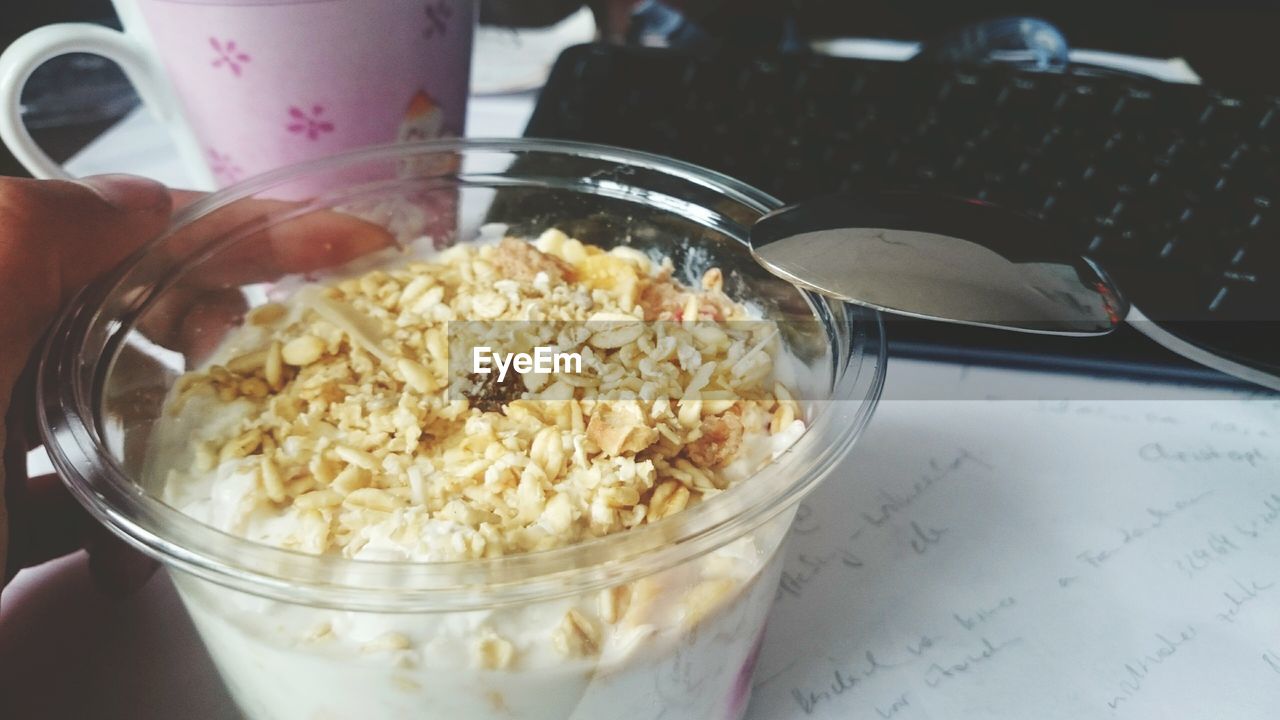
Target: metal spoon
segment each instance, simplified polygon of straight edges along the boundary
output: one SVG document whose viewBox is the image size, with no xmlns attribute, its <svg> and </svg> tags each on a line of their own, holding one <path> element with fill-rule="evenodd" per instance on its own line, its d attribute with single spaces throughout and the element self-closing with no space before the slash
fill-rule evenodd
<svg viewBox="0 0 1280 720">
<path fill-rule="evenodd" d="M 768 271 L 802 287 L 877 310 L 920 318 L 1044 334 L 1087 336 L 1108 334 L 1124 321 L 1130 306 L 1104 271 L 1087 258 L 1069 252 L 1070 242 L 1049 226 L 980 201 L 912 192 L 882 192 L 870 194 L 829 196 L 778 210 L 763 217 L 750 231 L 752 254 Z"/>
<path fill-rule="evenodd" d="M 1275 361 L 1240 356 L 1184 336 L 1150 319 L 1127 301 L 1105 271 L 1088 259 L 1070 252 L 1071 240 L 1050 226 L 981 201 L 902 191 L 824 197 L 778 210 L 761 218 L 749 233 L 753 256 L 769 271 L 793 283 L 848 302 L 897 315 L 1034 333 L 1081 336 L 1106 335 L 1125 321 L 1162 346 L 1193 361 L 1279 392 L 1280 378 Z"/>
</svg>

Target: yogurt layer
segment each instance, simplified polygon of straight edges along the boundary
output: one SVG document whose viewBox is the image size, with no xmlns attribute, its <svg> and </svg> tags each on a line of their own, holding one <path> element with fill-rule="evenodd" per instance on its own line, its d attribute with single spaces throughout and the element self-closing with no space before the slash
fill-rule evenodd
<svg viewBox="0 0 1280 720">
<path fill-rule="evenodd" d="M 797 403 L 774 377 L 779 331 L 724 295 L 718 270 L 709 270 L 695 289 L 674 281 L 671 266 L 623 247 L 606 253 L 550 230 L 533 244 L 511 238 L 491 246 L 454 248 L 432 262 L 415 262 L 303 290 L 285 302 L 259 307 L 222 344 L 207 368 L 184 377 L 153 432 L 146 470 L 166 501 L 189 516 L 232 535 L 290 550 L 374 562 L 477 560 L 566 546 L 664 520 L 745 481 L 792 445 L 806 429 Z M 253 718 L 591 718 L 616 716 L 621 706 L 634 718 L 734 718 L 743 710 L 751 665 L 777 579 L 777 551 L 790 520 L 786 513 L 755 532 L 691 562 L 605 590 L 558 600 L 489 608 L 481 596 L 474 611 L 418 614 L 343 611 L 268 600 L 187 577 L 176 578 L 184 599 L 236 698 Z M 580 350 L 585 371 L 574 376 L 524 372 L 503 387 L 448 362 L 458 343 L 483 341 L 519 349 L 541 344 Z"/>
</svg>

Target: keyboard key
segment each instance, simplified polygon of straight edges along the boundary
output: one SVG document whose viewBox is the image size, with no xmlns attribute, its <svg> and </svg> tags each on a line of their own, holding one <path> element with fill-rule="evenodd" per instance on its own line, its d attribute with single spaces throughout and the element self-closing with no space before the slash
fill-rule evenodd
<svg viewBox="0 0 1280 720">
<path fill-rule="evenodd" d="M 1200 133 L 1231 137 L 1239 137 L 1241 133 L 1256 123 L 1244 101 L 1236 97 L 1221 96 L 1212 98 L 1205 106 L 1197 120 L 1197 128 Z"/>
<path fill-rule="evenodd" d="M 1109 108 L 1109 113 L 1116 127 L 1128 130 L 1142 130 L 1161 124 L 1160 105 L 1151 89 L 1144 87 L 1132 87 L 1124 89 L 1116 95 Z"/>
<path fill-rule="evenodd" d="M 1244 271 L 1260 274 L 1269 274 L 1273 275 L 1280 271 L 1280 237 L 1274 236 L 1253 236 L 1244 242 L 1231 259 L 1231 265 Z"/>
<path fill-rule="evenodd" d="M 1280 297 L 1275 286 L 1267 287 L 1259 285 L 1228 282 L 1221 285 L 1210 301 L 1208 308 L 1215 318 L 1245 322 L 1250 321 L 1280 321 Z M 1274 342 L 1273 334 L 1267 341 Z"/>
<path fill-rule="evenodd" d="M 1211 271 L 1224 272 L 1240 246 L 1228 239 L 1198 236 L 1185 231 L 1170 238 L 1160 249 L 1160 259 L 1188 267 L 1203 268 Z"/>
<path fill-rule="evenodd" d="M 1153 91 L 1156 95 L 1156 117 L 1150 124 L 1176 129 L 1189 138 L 1200 135 L 1200 121 L 1211 101 L 1202 89 L 1191 86 L 1176 84 L 1170 84 L 1161 86 L 1153 86 Z"/>
<path fill-rule="evenodd" d="M 1280 100 L 1272 98 L 1259 98 L 1255 99 L 1258 108 L 1258 121 L 1254 129 L 1250 131 L 1249 136 L 1255 139 L 1261 144 L 1275 147 L 1280 146 Z"/>
</svg>

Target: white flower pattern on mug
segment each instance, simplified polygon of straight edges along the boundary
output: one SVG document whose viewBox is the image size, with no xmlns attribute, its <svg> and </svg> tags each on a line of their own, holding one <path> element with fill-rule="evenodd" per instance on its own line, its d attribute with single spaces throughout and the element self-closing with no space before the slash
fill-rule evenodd
<svg viewBox="0 0 1280 720">
<path fill-rule="evenodd" d="M 224 153 L 212 148 L 208 148 L 208 158 L 210 169 L 218 181 L 224 184 L 234 184 L 243 178 L 243 169 L 237 165 L 229 154 Z"/>
<path fill-rule="evenodd" d="M 335 128 L 333 123 L 323 118 L 326 108 L 318 103 L 312 106 L 309 114 L 297 106 L 291 106 L 288 112 L 293 120 L 287 125 L 287 129 L 290 133 L 304 135 L 310 140 L 315 141 L 323 134 L 334 132 Z"/>
<path fill-rule="evenodd" d="M 453 9 L 450 4 L 450 0 L 429 0 L 424 9 L 427 21 L 427 25 L 423 32 L 423 36 L 428 39 L 433 39 L 436 35 L 443 36 L 448 32 L 449 23 L 453 15 Z"/>
<path fill-rule="evenodd" d="M 209 42 L 217 56 L 211 63 L 214 68 L 228 67 L 235 77 L 241 77 L 243 66 L 251 62 L 252 58 L 249 54 L 240 49 L 234 40 L 227 40 L 224 44 L 215 37 L 210 37 Z"/>
</svg>

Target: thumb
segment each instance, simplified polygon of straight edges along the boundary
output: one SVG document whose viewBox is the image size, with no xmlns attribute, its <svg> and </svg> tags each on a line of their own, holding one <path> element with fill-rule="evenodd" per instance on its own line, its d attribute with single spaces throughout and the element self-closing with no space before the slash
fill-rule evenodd
<svg viewBox="0 0 1280 720">
<path fill-rule="evenodd" d="M 94 177 L 75 182 L 0 178 L 0 306 L 19 310 L 0 314 L 0 380 L 12 380 L 61 304 L 85 285 L 120 262 L 143 243 L 162 233 L 168 221 L 171 201 L 164 187 L 151 181 L 130 176 L 114 175 Z M 0 398 L 9 389 L 0 383 Z"/>
<path fill-rule="evenodd" d="M 74 231 L 67 234 L 56 248 L 60 256 L 63 286 L 62 300 L 116 265 L 146 242 L 158 237 L 169 223 L 172 206 L 171 196 L 163 185 L 145 178 L 127 175 L 100 175 L 70 183 L 55 201 L 65 206 L 75 205 L 78 218 Z"/>
</svg>

